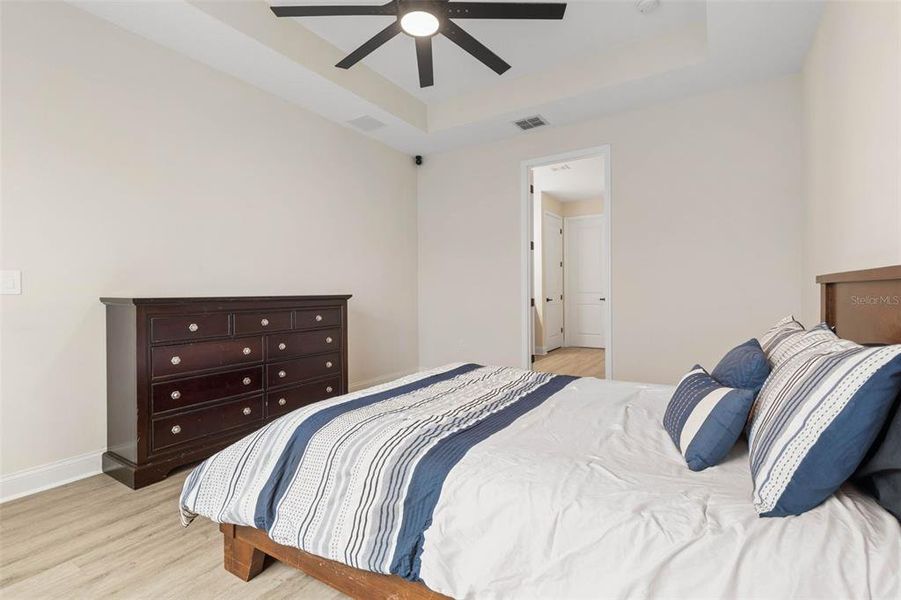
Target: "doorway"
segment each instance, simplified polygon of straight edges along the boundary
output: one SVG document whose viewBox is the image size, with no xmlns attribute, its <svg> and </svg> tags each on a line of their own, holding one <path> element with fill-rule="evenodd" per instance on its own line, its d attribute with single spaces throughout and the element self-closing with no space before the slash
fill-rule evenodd
<svg viewBox="0 0 901 600">
<path fill-rule="evenodd" d="M 610 178 L 609 146 L 524 162 L 525 208 L 528 222 L 527 291 L 529 312 L 526 325 L 526 351 L 529 368 L 540 371 L 579 376 L 608 377 L 612 374 L 612 336 L 610 278 L 610 236 L 612 208 Z"/>
</svg>

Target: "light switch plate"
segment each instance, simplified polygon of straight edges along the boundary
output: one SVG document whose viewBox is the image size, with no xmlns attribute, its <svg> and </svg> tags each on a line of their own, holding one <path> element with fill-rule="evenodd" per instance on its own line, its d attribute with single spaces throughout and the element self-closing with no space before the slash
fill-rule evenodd
<svg viewBox="0 0 901 600">
<path fill-rule="evenodd" d="M 0 273 L 0 294 L 7 295 L 16 295 L 22 293 L 21 286 L 21 270 L 2 270 Z"/>
</svg>

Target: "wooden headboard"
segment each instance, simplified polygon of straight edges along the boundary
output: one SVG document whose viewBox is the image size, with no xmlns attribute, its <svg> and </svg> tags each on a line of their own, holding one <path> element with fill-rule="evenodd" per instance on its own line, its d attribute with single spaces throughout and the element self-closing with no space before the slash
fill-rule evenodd
<svg viewBox="0 0 901 600">
<path fill-rule="evenodd" d="M 821 319 L 833 327 L 839 337 L 866 345 L 901 344 L 901 265 L 871 269 L 821 275 L 815 279 L 821 286 Z"/>
</svg>

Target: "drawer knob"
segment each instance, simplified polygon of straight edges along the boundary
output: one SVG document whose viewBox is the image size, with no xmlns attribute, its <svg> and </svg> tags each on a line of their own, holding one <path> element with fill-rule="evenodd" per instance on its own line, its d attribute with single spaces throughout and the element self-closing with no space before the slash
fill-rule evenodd
<svg viewBox="0 0 901 600">
<path fill-rule="evenodd" d="M 249 415 L 252 413 L 252 409 L 249 407 L 245 407 L 242 412 L 243 412 L 244 416 Z"/>
<path fill-rule="evenodd" d="M 251 379 L 250 377 L 244 377 L 242 381 L 244 385 L 250 385 L 252 380 Z"/>
<path fill-rule="evenodd" d="M 174 390 L 176 391 L 171 392 L 170 397 L 174 400 L 178 400 L 181 396 L 181 394 L 179 390 Z"/>
<path fill-rule="evenodd" d="M 280 406 L 284 406 L 286 403 L 286 399 L 284 398 L 279 398 L 278 403 Z"/>
<path fill-rule="evenodd" d="M 278 349 L 281 350 L 285 350 L 287 346 L 286 345 L 284 342 L 278 344 Z"/>
<path fill-rule="evenodd" d="M 172 365 L 176 365 L 180 364 L 181 360 L 179 356 L 173 356 L 170 361 Z"/>
<path fill-rule="evenodd" d="M 180 433 L 181 431 L 181 427 L 178 425 L 174 425 L 171 429 L 171 433 L 174 435 L 176 435 Z"/>
<path fill-rule="evenodd" d="M 331 361 L 326 361 L 325 366 L 328 368 L 332 368 L 333 364 Z"/>
<path fill-rule="evenodd" d="M 280 370 L 278 373 L 278 377 L 281 378 L 282 378 L 286 377 L 286 373 L 284 370 Z"/>
<path fill-rule="evenodd" d="M 327 342 L 325 343 L 331 344 L 333 342 L 333 338 L 331 337 L 326 337 L 325 341 Z"/>
<path fill-rule="evenodd" d="M 266 318 L 264 318 L 260 320 L 261 326 L 265 327 L 269 325 L 269 320 Z"/>
<path fill-rule="evenodd" d="M 190 323 L 188 327 L 189 332 L 194 332 L 198 331 L 199 327 L 197 323 Z"/>
<path fill-rule="evenodd" d="M 247 355 L 251 354 L 251 348 L 249 347 L 244 347 L 242 351 L 244 355 Z"/>
<path fill-rule="evenodd" d="M 315 321 L 319 322 L 322 321 L 323 318 L 322 315 L 318 314 L 315 317 Z"/>
<path fill-rule="evenodd" d="M 326 388 L 326 392 L 329 393 L 333 392 L 333 387 L 331 386 L 327 386 Z"/>
</svg>

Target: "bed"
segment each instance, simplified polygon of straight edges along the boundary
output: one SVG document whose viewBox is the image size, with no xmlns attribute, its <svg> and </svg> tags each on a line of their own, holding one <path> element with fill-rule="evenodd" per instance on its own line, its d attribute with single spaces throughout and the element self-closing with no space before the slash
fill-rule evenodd
<svg viewBox="0 0 901 600">
<path fill-rule="evenodd" d="M 794 518 L 760 519 L 749 501 L 752 487 L 745 446 L 741 441 L 724 463 L 702 472 L 691 472 L 660 424 L 672 387 L 568 377 L 474 364 L 454 364 L 294 411 L 205 461 L 187 478 L 179 507 L 186 523 L 199 514 L 222 524 L 226 569 L 246 580 L 262 571 L 267 555 L 290 564 L 354 597 L 385 598 L 767 597 L 900 597 L 901 528 L 896 518 L 850 484 L 814 510 Z M 853 297 L 901 297 L 901 267 L 822 277 L 824 315 L 843 337 L 869 343 L 901 342 L 901 318 L 897 307 L 885 302 L 859 303 L 859 311 L 847 308 Z"/>
</svg>

